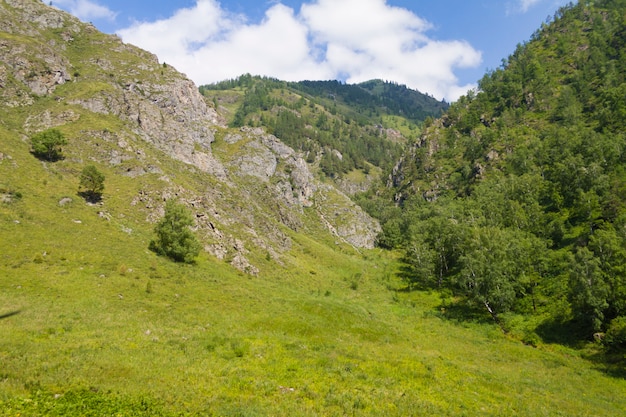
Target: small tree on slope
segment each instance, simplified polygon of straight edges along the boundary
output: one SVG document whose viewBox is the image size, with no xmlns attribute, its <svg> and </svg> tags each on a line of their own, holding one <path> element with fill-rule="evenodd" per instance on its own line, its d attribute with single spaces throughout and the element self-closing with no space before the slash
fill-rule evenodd
<svg viewBox="0 0 626 417">
<path fill-rule="evenodd" d="M 80 194 L 84 196 L 89 201 L 96 202 L 101 199 L 104 188 L 104 184 L 105 176 L 93 165 L 88 165 L 81 171 L 79 188 L 83 190 Z"/>
<path fill-rule="evenodd" d="M 63 158 L 61 146 L 67 144 L 67 140 L 59 130 L 55 129 L 48 129 L 48 130 L 35 134 L 31 139 L 31 143 L 33 154 L 38 158 L 53 162 Z"/>
<path fill-rule="evenodd" d="M 193 224 L 193 219 L 186 207 L 172 200 L 167 200 L 165 208 L 165 213 L 163 219 L 156 225 L 155 230 L 156 238 L 150 242 L 149 249 L 160 255 L 168 257 L 177 262 L 193 263 L 200 251 L 200 244 L 190 229 Z"/>
</svg>

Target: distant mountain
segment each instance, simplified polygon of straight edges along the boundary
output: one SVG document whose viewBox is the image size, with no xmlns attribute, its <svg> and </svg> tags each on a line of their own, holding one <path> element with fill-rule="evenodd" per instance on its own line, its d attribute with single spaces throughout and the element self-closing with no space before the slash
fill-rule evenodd
<svg viewBox="0 0 626 417">
<path fill-rule="evenodd" d="M 286 82 L 271 78 L 244 75 L 239 78 L 200 87 L 200 91 L 210 100 L 230 112 L 229 123 L 233 128 L 246 125 L 262 126 L 288 145 L 305 153 L 308 162 L 318 164 L 325 175 L 337 179 L 344 179 L 348 173 L 359 170 L 369 173 L 371 167 L 389 170 L 400 155 L 404 142 L 419 135 L 419 126 L 425 119 L 440 116 L 448 105 L 431 97 L 397 84 L 375 80 L 355 85 L 344 84 L 338 81 L 316 81 Z"/>
<path fill-rule="evenodd" d="M 314 97 L 341 102 L 353 108 L 359 113 L 380 117 L 384 115 L 401 116 L 414 123 L 419 124 L 429 117 L 440 117 L 449 105 L 444 102 L 438 101 L 432 97 L 396 83 L 379 80 L 372 80 L 357 84 L 347 84 L 336 81 L 304 81 L 288 84 L 294 88 Z"/>
</svg>

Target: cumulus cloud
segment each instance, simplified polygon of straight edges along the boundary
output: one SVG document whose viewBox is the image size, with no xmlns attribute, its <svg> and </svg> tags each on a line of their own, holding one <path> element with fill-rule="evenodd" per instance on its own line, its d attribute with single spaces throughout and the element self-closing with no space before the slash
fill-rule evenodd
<svg viewBox="0 0 626 417">
<path fill-rule="evenodd" d="M 54 3 L 62 8 L 67 10 L 80 19 L 85 21 L 101 19 L 114 20 L 116 16 L 116 14 L 108 8 L 90 0 L 55 0 Z"/>
<path fill-rule="evenodd" d="M 245 73 L 270 76 L 286 80 L 318 80 L 339 79 L 349 82 L 358 82 L 376 78 L 399 82 L 441 99 L 454 100 L 474 86 L 460 86 L 454 69 L 476 67 L 481 63 L 481 54 L 466 42 L 458 40 L 442 41 L 429 38 L 427 34 L 432 25 L 409 10 L 388 5 L 386 0 L 313 0 L 303 4 L 299 11 L 278 3 L 271 5 L 259 23 L 250 23 L 242 16 L 234 15 L 224 10 L 216 0 L 197 0 L 194 7 L 179 10 L 169 18 L 152 22 L 138 22 L 117 32 L 124 40 L 156 53 L 162 61 L 170 63 L 185 73 L 199 85 L 236 77 Z"/>
</svg>

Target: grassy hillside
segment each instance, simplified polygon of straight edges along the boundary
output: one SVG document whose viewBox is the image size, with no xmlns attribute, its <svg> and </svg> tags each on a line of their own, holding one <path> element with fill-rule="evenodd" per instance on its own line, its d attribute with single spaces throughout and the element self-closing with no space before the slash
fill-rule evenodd
<svg viewBox="0 0 626 417">
<path fill-rule="evenodd" d="M 288 266 L 268 265 L 257 278 L 250 278 L 213 259 L 202 257 L 195 266 L 183 266 L 161 259 L 143 249 L 147 230 L 136 230 L 130 235 L 97 216 L 96 209 L 79 203 L 61 211 L 47 192 L 38 199 L 51 202 L 35 208 L 30 196 L 2 208 L 2 237 L 2 250 L 0 303 L 4 311 L 21 310 L 19 314 L 2 320 L 0 399 L 0 415 L 399 415 L 523 415 L 614 416 L 626 411 L 625 382 L 600 371 L 577 351 L 557 345 L 527 346 L 507 337 L 489 321 L 457 319 L 461 313 L 436 294 L 404 292 L 395 275 L 397 262 L 377 250 L 360 255 L 342 252 L 305 236 L 295 236 Z"/>
<path fill-rule="evenodd" d="M 533 349 L 506 335 L 483 315 L 471 319 L 450 300 L 435 293 L 407 291 L 397 276 L 399 264 L 391 254 L 377 250 L 357 252 L 320 236 L 289 233 L 293 248 L 278 262 L 264 258 L 258 277 L 250 277 L 205 254 L 193 265 L 177 265 L 146 250 L 153 230 L 141 209 L 122 203 L 123 196 L 133 194 L 139 184 L 102 166 L 108 182 L 102 205 L 88 205 L 76 195 L 78 174 L 67 159 L 53 164 L 38 161 L 29 153 L 27 144 L 7 132 L 1 164 L 4 197 L 0 209 L 0 312 L 21 311 L 1 321 L 0 415 L 128 415 L 436 415 L 523 415 L 614 416 L 626 411 L 625 380 L 611 376 L 579 350 L 544 343 Z M 69 197 L 72 202 L 62 206 L 58 202 Z"/>
</svg>

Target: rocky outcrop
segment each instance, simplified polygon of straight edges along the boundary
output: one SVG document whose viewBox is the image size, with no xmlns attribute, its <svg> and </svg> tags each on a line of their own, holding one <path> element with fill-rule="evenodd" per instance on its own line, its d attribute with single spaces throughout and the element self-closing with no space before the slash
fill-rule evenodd
<svg viewBox="0 0 626 417">
<path fill-rule="evenodd" d="M 312 206 L 312 198 L 317 189 L 317 185 L 306 161 L 297 153 L 274 136 L 266 133 L 263 129 L 259 128 L 242 127 L 239 133 L 227 135 L 224 139 L 226 143 L 233 144 L 243 141 L 238 152 L 230 161 L 226 162 L 232 175 L 239 176 L 253 176 L 267 183 L 273 182 L 276 196 L 289 205 L 308 207 Z"/>
<path fill-rule="evenodd" d="M 272 135 L 265 133 L 263 129 L 243 127 L 237 135 L 228 135 L 224 141 L 229 144 L 238 144 L 239 152 L 226 163 L 232 175 L 255 177 L 266 183 L 273 183 L 274 198 L 281 203 L 284 207 L 278 211 L 280 222 L 297 231 L 301 224 L 293 212 L 301 207 L 315 207 L 321 222 L 339 239 L 357 248 L 372 248 L 380 229 L 379 223 L 369 216 L 346 195 L 330 184 L 323 184 L 315 178 L 305 160 L 299 154 Z"/>
<path fill-rule="evenodd" d="M 281 255 L 293 246 L 287 228 L 304 234 L 313 225 L 305 210 L 315 210 L 322 225 L 340 241 L 358 248 L 372 247 L 379 229 L 379 225 L 334 186 L 320 182 L 300 154 L 260 128 L 227 129 L 220 114 L 207 104 L 195 85 L 172 67 L 160 63 L 153 54 L 123 43 L 118 37 L 101 34 L 95 28 L 37 0 L 0 0 L 0 30 L 12 36 L 0 37 L 0 98 L 7 107 L 20 107 L 22 137 L 53 127 L 73 126 L 68 131 L 81 133 L 71 138 L 67 149 L 68 161 L 79 164 L 89 161 L 106 164 L 125 177 L 136 178 L 152 175 L 149 188 L 143 188 L 129 202 L 130 206 L 144 213 L 147 222 L 154 223 L 162 217 L 164 202 L 174 197 L 189 207 L 195 216 L 195 229 L 207 252 L 252 276 L 258 273 L 258 267 L 250 260 L 269 257 L 273 262 L 281 263 Z M 184 184 L 178 177 L 181 170 L 193 173 L 194 184 Z M 38 95 L 53 98 L 45 108 L 34 106 Z M 220 152 L 216 152 L 216 131 L 221 134 Z"/>
<path fill-rule="evenodd" d="M 378 222 L 372 218 L 346 196 L 330 185 L 325 184 L 320 187 L 320 191 L 315 195 L 315 207 L 321 220 L 331 232 L 339 239 L 347 243 L 356 248 L 373 248 L 378 234 L 382 230 Z"/>
<path fill-rule="evenodd" d="M 92 25 L 82 23 L 68 14 L 33 0 L 5 0 L 10 7 L 0 7 L 0 30 L 17 36 L 0 41 L 0 86 L 4 87 L 0 92 L 9 106 L 32 105 L 32 96 L 57 94 L 57 100 L 80 106 L 94 113 L 116 116 L 129 123 L 132 130 L 143 139 L 174 158 L 219 177 L 225 177 L 224 167 L 212 156 L 210 145 L 214 139 L 212 129 L 218 122 L 218 116 L 214 109 L 208 107 L 194 83 L 171 67 L 160 65 L 156 56 L 133 46 L 125 44 L 117 36 L 107 36 L 97 32 Z M 57 87 L 69 82 L 76 83 L 76 91 L 57 92 Z M 81 52 L 70 62 L 68 53 L 80 43 Z"/>
<path fill-rule="evenodd" d="M 52 93 L 56 87 L 71 80 L 68 59 L 58 52 L 59 46 L 54 42 L 40 42 L 36 45 L 14 42 L 4 38 L 0 43 L 0 61 L 3 67 L 0 71 L 0 86 L 11 88 L 2 94 L 5 98 L 11 98 L 11 94 L 17 93 L 15 86 L 11 85 L 11 79 L 23 84 L 35 95 L 44 95 Z M 72 32 L 78 31 L 78 21 L 50 8 L 45 8 L 33 1 L 5 0 L 13 9 L 0 6 L 0 31 L 11 34 L 27 36 L 37 39 L 42 30 L 63 28 L 67 23 L 67 31 Z M 12 100 L 8 100 L 7 104 L 13 106 L 33 103 L 21 94 Z"/>
</svg>

